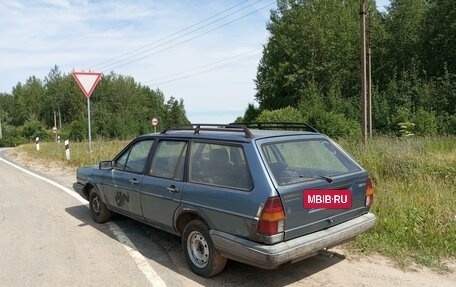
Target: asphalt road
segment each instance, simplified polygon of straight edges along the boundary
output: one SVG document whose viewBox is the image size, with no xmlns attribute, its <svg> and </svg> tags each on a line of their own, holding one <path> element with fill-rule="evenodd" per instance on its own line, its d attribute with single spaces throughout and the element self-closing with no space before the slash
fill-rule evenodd
<svg viewBox="0 0 456 287">
<path fill-rule="evenodd" d="M 0 252 L 1 256 L 0 271 L 0 281 L 2 286 L 90 286 L 94 285 L 109 286 L 147 286 L 148 281 L 137 267 L 134 261 L 120 244 L 116 241 L 107 225 L 96 225 L 91 223 L 87 207 L 76 199 L 63 192 L 58 188 L 27 174 L 0 161 Z"/>
<path fill-rule="evenodd" d="M 0 151 L 0 286 L 249 286 L 394 286 L 456 286 L 456 278 L 453 274 L 438 274 L 427 271 L 404 272 L 395 268 L 384 259 L 375 257 L 364 259 L 344 255 L 344 251 L 326 252 L 298 263 L 285 265 L 276 270 L 264 270 L 236 262 L 229 262 L 224 272 L 213 278 L 201 278 L 192 273 L 187 266 L 183 257 L 179 238 L 118 215 L 108 224 L 96 224 L 91 220 L 86 202 L 70 189 L 72 180 L 61 176 L 56 176 L 44 168 L 32 171 L 8 163 L 2 158 L 4 151 Z"/>
</svg>

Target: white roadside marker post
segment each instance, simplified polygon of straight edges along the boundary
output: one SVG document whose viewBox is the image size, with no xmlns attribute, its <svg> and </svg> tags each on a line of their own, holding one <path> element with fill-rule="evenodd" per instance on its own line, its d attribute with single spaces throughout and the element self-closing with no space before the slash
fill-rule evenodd
<svg viewBox="0 0 456 287">
<path fill-rule="evenodd" d="M 40 150 L 40 146 L 39 137 L 36 137 L 35 141 L 36 145 L 36 150 L 39 151 Z"/>
<path fill-rule="evenodd" d="M 69 144 L 69 140 L 65 140 L 65 148 L 66 158 L 68 162 L 70 159 L 70 153 Z"/>
</svg>

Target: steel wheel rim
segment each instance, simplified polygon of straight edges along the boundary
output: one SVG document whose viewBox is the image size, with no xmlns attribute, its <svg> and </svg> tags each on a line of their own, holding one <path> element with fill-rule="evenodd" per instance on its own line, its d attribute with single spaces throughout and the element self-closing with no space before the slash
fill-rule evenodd
<svg viewBox="0 0 456 287">
<path fill-rule="evenodd" d="M 92 207 L 93 211 L 97 216 L 100 212 L 100 203 L 98 197 L 99 196 L 94 196 L 92 200 Z"/>
<path fill-rule="evenodd" d="M 205 238 L 200 232 L 196 231 L 192 231 L 189 235 L 187 241 L 187 250 L 189 257 L 193 264 L 199 268 L 204 268 L 208 264 L 209 256 L 209 248 L 208 243 Z"/>
</svg>

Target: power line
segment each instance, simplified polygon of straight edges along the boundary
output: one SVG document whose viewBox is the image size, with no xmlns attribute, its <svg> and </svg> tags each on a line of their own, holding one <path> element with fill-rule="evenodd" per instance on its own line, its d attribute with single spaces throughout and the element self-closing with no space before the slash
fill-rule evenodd
<svg viewBox="0 0 456 287">
<path fill-rule="evenodd" d="M 244 10 L 264 0 L 258 0 L 248 5 L 243 7 L 242 7 L 230 13 L 212 21 L 206 24 L 191 30 L 177 37 L 172 37 L 199 25 L 207 21 L 225 13 L 241 5 L 247 1 L 245 1 L 237 4 L 223 11 L 205 19 L 185 28 L 160 39 L 130 52 L 117 57 L 109 61 L 105 61 L 106 64 L 102 65 L 97 65 L 96 69 L 100 70 L 123 62 L 128 60 L 139 56 L 153 50 L 171 43 L 191 34 L 198 31 L 203 29 L 209 26 Z M 110 69 L 113 69 L 127 64 L 122 64 L 114 67 Z M 162 41 L 169 39 L 168 41 L 164 42 Z M 148 47 L 151 47 L 145 50 L 143 50 Z M 169 47 L 172 48 L 173 46 Z"/>
<path fill-rule="evenodd" d="M 198 75 L 230 67 L 238 64 L 257 59 L 261 55 L 257 49 L 252 50 L 235 56 L 231 57 L 209 64 L 201 66 L 181 72 L 169 75 L 162 77 L 149 81 L 142 83 L 144 84 L 152 82 L 151 86 L 156 86 L 165 84 L 185 79 Z M 258 52 L 254 54 L 240 58 L 240 56 L 252 53 L 253 52 Z M 228 63 L 226 63 L 216 66 L 215 65 L 219 64 L 224 62 Z M 236 59 L 228 62 L 226 61 L 230 60 L 230 59 Z M 199 70 L 199 72 L 194 72 Z M 170 80 L 163 80 L 168 79 Z"/>
<path fill-rule="evenodd" d="M 110 68 L 113 69 L 118 68 L 141 60 L 160 53 L 180 45 L 221 28 L 257 12 L 258 11 L 270 6 L 276 3 L 273 2 L 265 6 L 255 10 L 252 12 L 245 15 L 239 17 L 231 21 L 218 26 L 210 30 L 204 32 L 192 37 L 157 51 L 147 54 L 144 56 L 135 59 L 115 66 Z M 192 31 L 174 39 L 170 40 L 155 47 L 148 49 L 140 54 L 154 50 L 156 48 L 163 46 L 190 34 L 196 31 L 206 27 L 225 18 L 234 14 L 242 10 L 247 7 L 241 9 L 221 18 Z M 122 62 L 126 60 L 131 59 L 140 55 L 134 55 L 112 64 L 108 65 L 109 66 Z M 248 7 L 263 0 L 259 0 L 248 6 Z"/>
<path fill-rule="evenodd" d="M 157 40 L 151 43 L 145 45 L 141 47 L 125 53 L 113 58 L 109 60 L 104 61 L 94 65 L 94 67 L 98 67 L 108 63 L 123 57 L 124 56 L 128 55 L 141 50 L 152 45 L 178 34 L 198 25 L 207 21 L 222 14 L 235 8 L 246 2 L 248 2 L 248 0 L 239 3 L 233 6 L 213 15 L 198 22 L 180 30 L 160 39 Z"/>
<path fill-rule="evenodd" d="M 181 76 L 179 75 L 184 75 L 188 73 L 193 73 L 198 70 L 203 70 L 201 69 L 209 68 L 215 65 L 235 59 L 245 55 L 251 54 L 253 52 L 257 53 L 255 54 L 257 55 L 259 51 L 260 53 L 260 49 L 256 48 L 257 49 L 250 50 L 246 52 L 241 53 L 218 61 L 207 64 L 193 68 L 176 73 L 171 74 L 157 78 L 144 82 L 142 83 L 151 83 L 149 82 L 156 83 L 162 83 L 158 81 L 160 81 L 171 78 L 175 78 Z"/>
<path fill-rule="evenodd" d="M 239 59 L 239 60 L 228 64 L 219 66 L 213 69 L 211 69 L 205 70 L 200 72 L 187 75 L 161 82 L 151 85 L 152 86 L 157 86 L 162 85 L 173 82 L 189 78 L 198 75 L 203 74 L 230 67 L 238 64 L 257 59 L 257 58 L 260 54 L 256 55 L 255 55 L 247 57 L 243 59 Z"/>
<path fill-rule="evenodd" d="M 233 20 L 218 26 L 214 28 L 187 39 L 165 48 L 149 54 L 146 54 L 143 56 L 128 62 L 115 66 L 110 69 L 113 69 L 118 68 L 144 59 L 149 57 L 160 53 L 175 47 L 183 44 L 197 38 L 214 31 L 219 29 L 232 23 L 249 16 L 261 10 L 271 6 L 275 4 L 275 1 L 264 6 L 249 13 L 239 17 Z"/>
</svg>

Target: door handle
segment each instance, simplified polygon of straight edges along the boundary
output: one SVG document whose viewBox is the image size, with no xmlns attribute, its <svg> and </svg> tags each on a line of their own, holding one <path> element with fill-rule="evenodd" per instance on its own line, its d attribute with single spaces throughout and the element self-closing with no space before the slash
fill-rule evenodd
<svg viewBox="0 0 456 287">
<path fill-rule="evenodd" d="M 167 191 L 171 192 L 172 193 L 178 193 L 180 192 L 179 188 L 175 187 L 177 186 L 172 185 L 168 187 L 167 186 Z"/>
<path fill-rule="evenodd" d="M 140 183 L 138 179 L 134 178 L 130 180 L 129 180 L 132 185 L 135 185 Z"/>
</svg>

